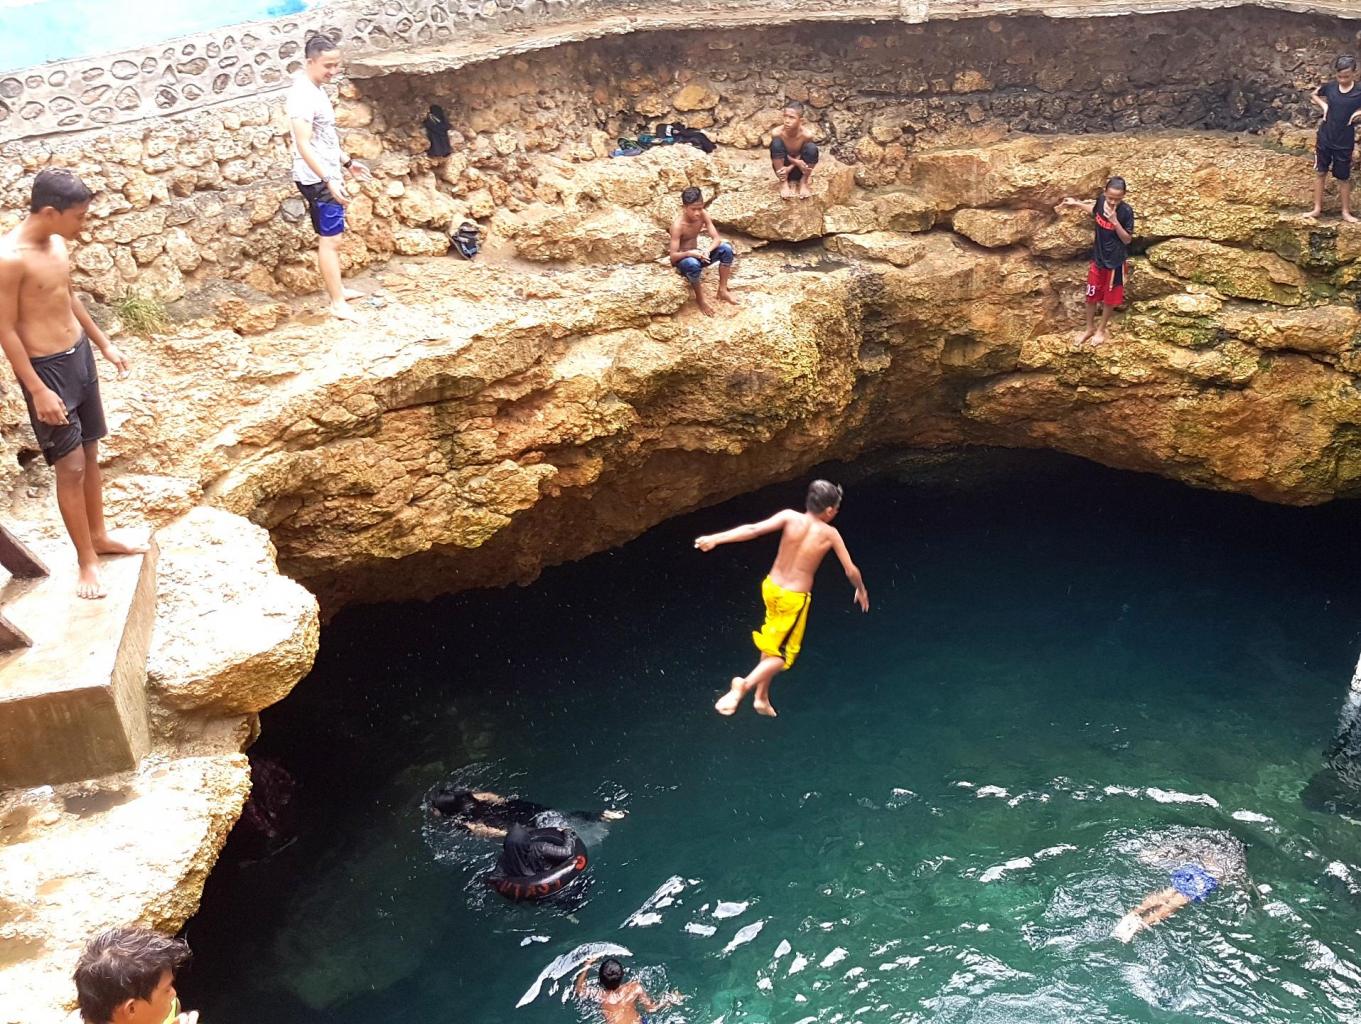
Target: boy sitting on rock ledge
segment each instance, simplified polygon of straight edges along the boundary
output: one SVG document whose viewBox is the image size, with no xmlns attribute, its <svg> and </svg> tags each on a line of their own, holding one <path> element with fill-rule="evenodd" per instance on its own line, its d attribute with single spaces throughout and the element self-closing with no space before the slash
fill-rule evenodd
<svg viewBox="0 0 1361 1024">
<path fill-rule="evenodd" d="M 819 157 L 818 147 L 813 141 L 813 132 L 803 122 L 803 104 L 797 101 L 789 101 L 784 107 L 782 124 L 774 133 L 770 147 L 770 154 L 775 175 L 781 182 L 781 198 L 807 198 L 811 196 L 811 178 Z"/>
<path fill-rule="evenodd" d="M 670 233 L 670 262 L 679 274 L 686 278 L 694 293 L 698 307 L 705 316 L 713 316 L 715 311 L 704 298 L 701 286 L 702 271 L 716 262 L 720 264 L 718 289 L 716 295 L 719 300 L 735 305 L 740 305 L 727 288 L 735 260 L 735 253 L 731 245 L 723 240 L 707 212 L 700 188 L 691 186 L 681 192 L 682 211 L 672 222 Z M 699 237 L 702 233 L 709 239 L 709 248 L 699 249 Z"/>
</svg>

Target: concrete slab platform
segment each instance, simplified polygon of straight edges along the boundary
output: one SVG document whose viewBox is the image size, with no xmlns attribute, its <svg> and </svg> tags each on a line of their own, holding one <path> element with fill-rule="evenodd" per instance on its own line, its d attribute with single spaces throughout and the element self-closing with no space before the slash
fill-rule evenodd
<svg viewBox="0 0 1361 1024">
<path fill-rule="evenodd" d="M 103 558 L 101 574 L 109 594 L 100 600 L 82 600 L 76 596 L 76 564 L 68 545 L 33 545 L 51 568 L 50 577 L 10 581 L 0 592 L 0 610 L 32 640 L 32 647 L 0 653 L 0 788 L 41 785 L 80 780 L 135 768 L 150 746 L 145 694 L 146 658 L 154 619 L 156 547 L 146 554 Z"/>
</svg>

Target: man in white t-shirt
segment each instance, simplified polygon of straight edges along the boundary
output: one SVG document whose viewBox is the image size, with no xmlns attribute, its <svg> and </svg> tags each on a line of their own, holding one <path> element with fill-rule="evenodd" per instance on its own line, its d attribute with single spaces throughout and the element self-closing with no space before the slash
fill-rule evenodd
<svg viewBox="0 0 1361 1024">
<path fill-rule="evenodd" d="M 356 319 L 347 301 L 363 294 L 342 286 L 339 247 L 345 227 L 345 209 L 351 200 L 343 178 L 368 178 L 368 171 L 341 150 L 333 104 L 322 87 L 338 74 L 341 62 L 338 46 L 325 35 L 316 34 L 305 43 L 305 67 L 297 74 L 285 100 L 293 144 L 293 178 L 306 202 L 314 228 L 319 236 L 318 265 L 329 299 L 332 314 L 343 321 Z"/>
</svg>

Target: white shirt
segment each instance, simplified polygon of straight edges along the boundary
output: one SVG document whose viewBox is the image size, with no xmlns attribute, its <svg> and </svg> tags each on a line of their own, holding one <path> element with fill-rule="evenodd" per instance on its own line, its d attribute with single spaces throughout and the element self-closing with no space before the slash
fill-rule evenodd
<svg viewBox="0 0 1361 1024">
<path fill-rule="evenodd" d="M 313 127 L 310 143 L 314 155 L 325 171 L 325 178 L 341 178 L 343 157 L 337 132 L 334 109 L 329 97 L 323 89 L 311 81 L 304 71 L 299 71 L 286 97 L 285 109 L 290 122 L 301 119 Z M 316 184 L 322 180 L 303 159 L 293 138 L 291 145 L 293 154 L 293 178 L 301 184 Z"/>
</svg>

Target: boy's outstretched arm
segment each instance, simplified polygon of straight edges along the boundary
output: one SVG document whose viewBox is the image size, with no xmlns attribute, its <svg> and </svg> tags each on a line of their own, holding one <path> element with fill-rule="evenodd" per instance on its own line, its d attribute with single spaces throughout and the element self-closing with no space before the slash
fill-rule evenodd
<svg viewBox="0 0 1361 1024">
<path fill-rule="evenodd" d="M 693 545 L 701 551 L 707 552 L 719 545 L 750 540 L 783 528 L 793 513 L 789 510 L 784 510 L 767 519 L 756 524 L 746 524 L 720 533 L 698 537 Z"/>
<path fill-rule="evenodd" d="M 834 532 L 833 545 L 834 549 L 846 575 L 855 589 L 853 600 L 865 612 L 869 612 L 869 603 L 868 594 L 858 567 L 852 561 L 843 539 L 839 532 Z"/>
</svg>

